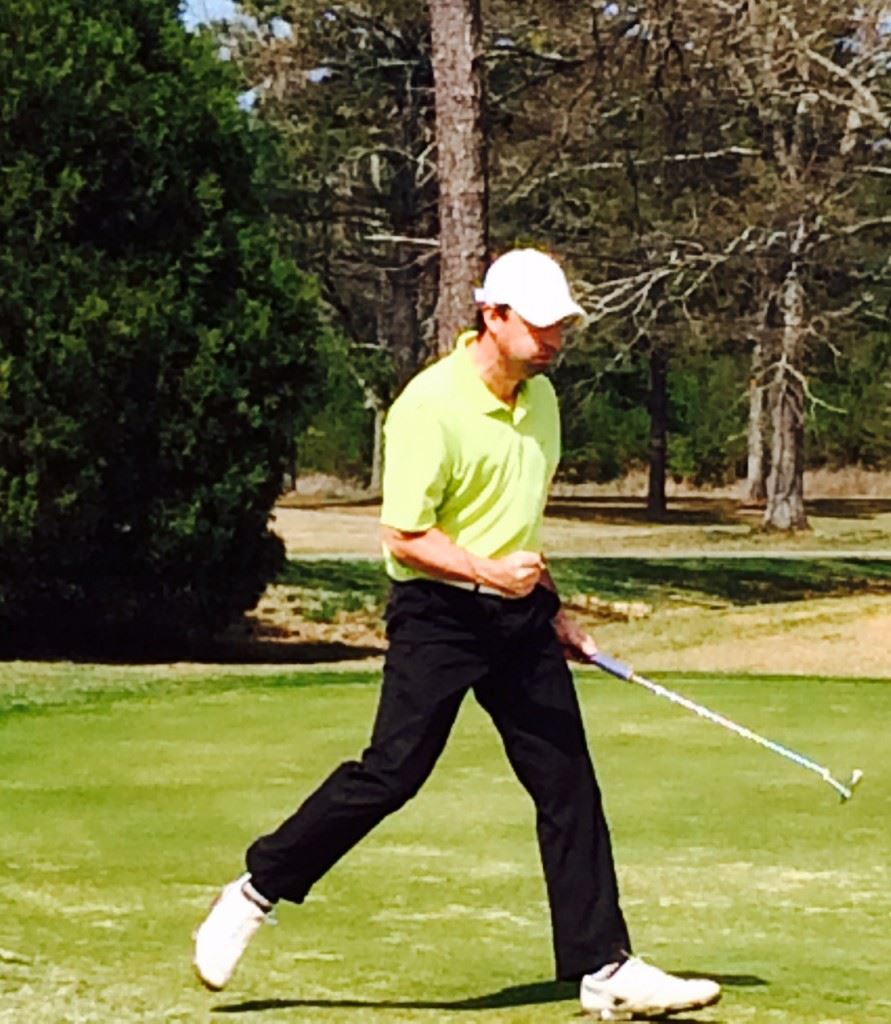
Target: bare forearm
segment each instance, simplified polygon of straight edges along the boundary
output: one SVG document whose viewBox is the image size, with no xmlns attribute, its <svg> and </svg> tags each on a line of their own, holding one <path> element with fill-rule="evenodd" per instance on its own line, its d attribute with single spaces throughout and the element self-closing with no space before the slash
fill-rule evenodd
<svg viewBox="0 0 891 1024">
<path fill-rule="evenodd" d="M 478 559 L 465 549 L 458 546 L 442 531 L 434 527 L 422 533 L 407 533 L 384 526 L 382 530 L 383 541 L 398 561 L 422 572 L 443 578 L 477 583 L 483 581 L 480 574 L 480 563 L 488 560 Z"/>
<path fill-rule="evenodd" d="M 408 533 L 384 526 L 382 530 L 383 541 L 399 562 L 436 578 L 471 582 L 496 589 L 510 596 L 523 596 L 532 591 L 539 581 L 542 565 L 540 554 L 533 552 L 519 551 L 500 558 L 480 557 L 455 544 L 444 532 L 435 527 L 420 533 Z"/>
</svg>

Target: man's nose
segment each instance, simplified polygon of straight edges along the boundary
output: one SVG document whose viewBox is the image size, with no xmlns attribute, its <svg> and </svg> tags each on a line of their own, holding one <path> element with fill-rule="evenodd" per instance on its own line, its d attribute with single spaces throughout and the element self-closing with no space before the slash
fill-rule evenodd
<svg viewBox="0 0 891 1024">
<path fill-rule="evenodd" d="M 537 339 L 539 343 L 555 351 L 559 351 L 562 346 L 562 331 L 560 325 L 556 325 L 541 329 L 537 333 Z"/>
</svg>

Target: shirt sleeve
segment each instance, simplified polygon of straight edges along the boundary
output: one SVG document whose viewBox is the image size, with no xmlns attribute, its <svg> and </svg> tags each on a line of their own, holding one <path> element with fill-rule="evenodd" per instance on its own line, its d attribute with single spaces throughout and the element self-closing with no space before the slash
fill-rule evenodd
<svg viewBox="0 0 891 1024">
<path fill-rule="evenodd" d="M 381 516 L 381 524 L 407 532 L 424 532 L 437 524 L 438 514 L 451 474 L 451 461 L 444 426 L 437 412 L 429 403 L 396 400 L 387 417 L 384 432 L 383 498 Z"/>
</svg>

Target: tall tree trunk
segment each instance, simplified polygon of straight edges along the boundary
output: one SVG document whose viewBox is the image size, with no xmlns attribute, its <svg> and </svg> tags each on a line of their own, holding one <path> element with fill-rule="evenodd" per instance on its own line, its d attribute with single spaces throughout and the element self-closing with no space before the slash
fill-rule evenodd
<svg viewBox="0 0 891 1024">
<path fill-rule="evenodd" d="M 665 350 L 657 344 L 651 350 L 649 363 L 650 375 L 649 413 L 650 419 L 649 472 L 647 503 L 647 518 L 651 520 L 663 519 L 667 510 L 666 494 L 668 399 L 667 381 L 668 359 Z"/>
<path fill-rule="evenodd" d="M 787 531 L 808 528 L 804 504 L 803 478 L 804 468 L 804 424 L 805 398 L 802 364 L 804 349 L 804 288 L 798 273 L 798 262 L 804 231 L 803 222 L 799 222 L 799 227 L 793 246 L 793 261 L 784 282 L 780 300 L 782 319 L 781 352 L 771 390 L 771 413 L 772 429 L 771 464 L 767 487 L 767 503 L 763 523 L 766 528 Z"/>
<path fill-rule="evenodd" d="M 474 323 L 473 287 L 482 279 L 487 253 L 487 163 L 482 121 L 483 109 L 480 0 L 430 0 L 435 97 L 439 209 L 440 262 L 439 271 L 439 296 L 436 313 L 438 351 L 443 354 L 452 348 L 455 335 L 461 327 Z"/>
<path fill-rule="evenodd" d="M 755 345 L 752 354 L 749 388 L 749 401 L 747 470 L 745 502 L 760 505 L 765 502 L 767 491 L 766 483 L 769 462 L 768 458 L 766 386 L 764 380 L 765 361 L 764 356 L 764 343 L 759 340 Z"/>
<path fill-rule="evenodd" d="M 386 335 L 385 344 L 392 354 L 396 375 L 396 391 L 400 391 L 410 378 L 416 374 L 424 360 L 424 349 L 418 313 L 419 272 L 414 264 L 390 269 L 386 272 L 385 315 L 379 318 L 379 322 Z"/>
</svg>

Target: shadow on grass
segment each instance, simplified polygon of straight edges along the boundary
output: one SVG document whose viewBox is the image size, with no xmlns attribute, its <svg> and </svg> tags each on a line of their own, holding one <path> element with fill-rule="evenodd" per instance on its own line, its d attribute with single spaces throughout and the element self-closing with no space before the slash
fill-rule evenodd
<svg viewBox="0 0 891 1024">
<path fill-rule="evenodd" d="M 773 559 L 768 556 L 739 559 L 645 559 L 623 558 L 606 559 L 584 558 L 551 560 L 551 569 L 560 591 L 565 595 L 578 591 L 597 594 L 605 598 L 642 598 L 656 601 L 676 595 L 714 599 L 736 605 L 765 604 L 810 598 L 888 592 L 891 588 L 891 561 L 863 559 Z"/>
<path fill-rule="evenodd" d="M 318 510 L 344 508 L 361 508 L 374 507 L 381 504 L 381 495 L 377 493 L 368 493 L 362 494 L 357 492 L 351 495 L 335 496 L 318 496 L 286 494 L 276 500 L 276 508 Z"/>
<path fill-rule="evenodd" d="M 806 500 L 806 512 L 821 517 L 845 519 L 867 519 L 891 512 L 891 500 L 878 498 L 823 498 Z"/>
<path fill-rule="evenodd" d="M 114 644 L 109 642 L 81 643 L 19 642 L 6 648 L 0 644 L 0 662 L 20 660 L 43 662 L 69 661 L 93 664 L 142 666 L 163 665 L 178 661 L 211 665 L 254 665 L 275 664 L 285 666 L 296 666 L 360 661 L 380 657 L 384 652 L 383 646 L 337 642 L 302 642 L 298 640 L 280 640 L 220 641 L 197 645 L 169 643 Z"/>
<path fill-rule="evenodd" d="M 495 992 L 456 1000 L 376 1000 L 342 999 L 279 999 L 253 1000 L 216 1006 L 212 1012 L 224 1014 L 234 1014 L 289 1009 L 355 1009 L 434 1010 L 454 1012 L 502 1009 L 578 1000 L 578 985 L 573 983 L 542 981 L 506 987 Z M 724 987 L 749 987 L 768 985 L 766 980 L 755 975 L 708 974 Z M 673 1024 L 694 1024 L 694 1018 L 671 1016 Z M 679 971 L 678 975 L 684 977 L 702 976 L 700 973 Z"/>
<path fill-rule="evenodd" d="M 667 510 L 656 520 L 648 517 L 645 497 L 555 497 L 549 500 L 546 512 L 548 516 L 576 521 L 620 525 L 652 526 L 656 524 L 694 527 L 738 525 L 755 526 L 760 520 L 761 510 L 741 507 L 739 503 L 730 499 L 700 499 L 692 498 L 670 499 Z"/>
<path fill-rule="evenodd" d="M 548 502 L 547 515 L 583 522 L 596 522 L 615 525 L 653 526 L 656 521 L 647 516 L 646 498 L 629 496 L 555 496 Z M 669 497 L 667 511 L 657 521 L 663 525 L 698 527 L 734 525 L 756 527 L 760 525 L 764 509 L 756 505 L 750 505 L 728 498 Z M 891 512 L 891 500 L 879 498 L 819 498 L 805 500 L 806 513 L 813 516 L 862 521 Z"/>
<path fill-rule="evenodd" d="M 685 978 L 696 978 L 704 976 L 719 983 L 723 987 L 736 987 L 740 988 L 753 987 L 760 987 L 769 985 L 768 981 L 760 976 L 747 974 L 724 974 L 707 971 L 691 971 L 678 970 L 670 972 L 680 977 Z"/>
<path fill-rule="evenodd" d="M 286 563 L 276 579 L 276 583 L 303 587 L 309 589 L 324 589 L 376 596 L 383 602 L 388 592 L 390 583 L 380 559 L 359 561 L 354 559 L 320 559 L 316 560 L 293 560 Z"/>
<path fill-rule="evenodd" d="M 383 646 L 337 642 L 302 642 L 298 640 L 254 640 L 243 644 L 218 642 L 193 652 L 193 660 L 227 664 L 272 664 L 299 665 L 364 660 L 382 656 L 385 650 Z"/>
<path fill-rule="evenodd" d="M 462 1011 L 485 1010 L 545 1004 L 578 999 L 578 986 L 570 983 L 536 982 L 512 986 L 484 995 L 454 1000 L 371 1000 L 349 999 L 282 999 L 254 1000 L 214 1007 L 216 1013 L 237 1013 L 294 1008 L 343 1009 L 378 1009 Z"/>
</svg>

